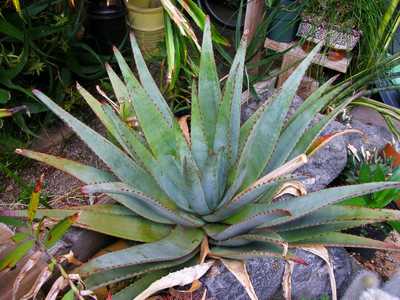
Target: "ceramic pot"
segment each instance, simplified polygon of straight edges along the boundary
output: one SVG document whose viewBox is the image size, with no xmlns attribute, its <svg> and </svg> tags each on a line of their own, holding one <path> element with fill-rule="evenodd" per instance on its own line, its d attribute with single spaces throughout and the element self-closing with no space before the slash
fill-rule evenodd
<svg viewBox="0 0 400 300">
<path fill-rule="evenodd" d="M 107 5 L 107 1 L 102 1 L 98 2 L 90 2 L 87 10 L 88 28 L 88 33 L 94 40 L 93 42 L 100 53 L 112 53 L 112 46 L 114 45 L 118 46 L 123 40 L 127 32 L 126 19 L 126 12 L 125 7 L 121 1 L 115 1 L 111 4 Z"/>
<path fill-rule="evenodd" d="M 164 40 L 164 10 L 159 1 L 149 0 L 128 0 L 128 12 L 130 25 L 134 32 L 140 48 L 141 48 L 143 54 L 147 57 L 155 55 L 159 52 L 159 44 Z"/>
<path fill-rule="evenodd" d="M 328 59 L 332 61 L 339 61 L 345 58 L 347 54 L 345 50 L 342 50 L 330 49 L 328 53 Z"/>
</svg>

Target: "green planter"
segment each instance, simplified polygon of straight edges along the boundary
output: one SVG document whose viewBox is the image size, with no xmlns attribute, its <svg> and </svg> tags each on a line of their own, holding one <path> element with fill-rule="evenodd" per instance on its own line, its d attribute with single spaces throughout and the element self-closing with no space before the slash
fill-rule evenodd
<svg viewBox="0 0 400 300">
<path fill-rule="evenodd" d="M 273 12 L 271 16 L 272 20 L 269 29 L 268 37 L 273 40 L 280 42 L 291 42 L 295 39 L 299 24 L 300 18 L 301 8 L 297 0 L 280 0 L 276 12 Z"/>
<path fill-rule="evenodd" d="M 142 52 L 147 58 L 159 54 L 159 44 L 164 40 L 164 10 L 159 0 L 129 0 L 127 6 L 130 25 L 134 32 Z"/>
</svg>

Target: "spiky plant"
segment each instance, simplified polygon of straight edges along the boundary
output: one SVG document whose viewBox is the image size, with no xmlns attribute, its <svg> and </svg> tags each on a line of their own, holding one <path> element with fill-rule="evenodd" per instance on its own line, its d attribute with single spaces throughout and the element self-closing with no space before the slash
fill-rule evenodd
<svg viewBox="0 0 400 300">
<path fill-rule="evenodd" d="M 253 257 L 274 256 L 301 262 L 289 248 L 316 244 L 325 245 L 380 248 L 398 250 L 396 245 L 341 233 L 342 229 L 385 220 L 399 220 L 399 211 L 372 209 L 335 205 L 345 199 L 385 189 L 400 187 L 400 182 L 372 183 L 332 188 L 300 196 L 274 200 L 274 196 L 293 180 L 288 174 L 307 162 L 307 150 L 322 130 L 353 98 L 348 96 L 340 107 L 310 127 L 311 121 L 322 108 L 333 99 L 351 94 L 349 84 L 332 86 L 333 79 L 315 91 L 289 120 L 285 120 L 290 106 L 303 75 L 321 46 L 316 47 L 299 65 L 278 93 L 241 126 L 240 121 L 241 96 L 246 44 L 244 39 L 234 60 L 222 93 L 213 54 L 209 23 L 207 23 L 203 40 L 198 87 L 193 83 L 190 130 L 175 119 L 150 75 L 134 37 L 130 38 L 140 79 L 139 83 L 118 50 L 114 50 L 124 81 L 107 65 L 107 70 L 116 95 L 131 104 L 144 134 L 143 138 L 121 121 L 110 106 L 102 104 L 79 85 L 79 91 L 119 145 L 115 145 L 63 110 L 39 91 L 33 91 L 37 98 L 71 127 L 76 133 L 108 166 L 109 171 L 104 171 L 79 163 L 45 154 L 19 149 L 17 153 L 51 165 L 76 177 L 86 184 L 81 190 L 88 194 L 105 193 L 115 200 L 117 204 L 97 205 L 59 210 L 40 210 L 37 215 L 58 218 L 81 212 L 76 225 L 125 239 L 141 242 L 141 244 L 92 259 L 79 269 L 91 289 L 150 272 L 139 284 L 158 275 L 156 270 L 178 268 L 199 254 L 202 241 L 209 240 L 211 255 L 237 259 Z M 121 299 L 137 287 L 130 287 L 112 298 Z M 22 216 L 24 212 L 13 213 Z"/>
</svg>

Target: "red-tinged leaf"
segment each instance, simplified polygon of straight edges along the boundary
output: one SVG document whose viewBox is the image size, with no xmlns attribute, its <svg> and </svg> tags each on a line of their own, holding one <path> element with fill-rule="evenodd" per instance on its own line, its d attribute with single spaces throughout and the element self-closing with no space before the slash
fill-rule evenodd
<svg viewBox="0 0 400 300">
<path fill-rule="evenodd" d="M 106 300 L 112 300 L 112 295 L 111 291 L 108 291 L 107 297 Z"/>
<path fill-rule="evenodd" d="M 42 188 L 44 180 L 44 174 L 42 174 L 38 180 L 37 180 L 33 191 L 31 197 L 28 208 L 28 218 L 29 222 L 32 222 L 34 219 L 39 205 L 40 195 Z"/>
<path fill-rule="evenodd" d="M 308 150 L 307 153 L 308 156 L 312 156 L 314 154 L 335 138 L 346 134 L 350 134 L 354 133 L 363 135 L 363 132 L 359 130 L 355 129 L 346 129 L 346 130 L 335 132 L 321 136 L 315 140 Z"/>
<path fill-rule="evenodd" d="M 400 166 L 400 154 L 392 144 L 389 143 L 384 147 L 383 151 L 383 155 L 384 154 L 386 158 L 391 158 L 392 160 L 392 166 L 395 168 Z"/>
</svg>

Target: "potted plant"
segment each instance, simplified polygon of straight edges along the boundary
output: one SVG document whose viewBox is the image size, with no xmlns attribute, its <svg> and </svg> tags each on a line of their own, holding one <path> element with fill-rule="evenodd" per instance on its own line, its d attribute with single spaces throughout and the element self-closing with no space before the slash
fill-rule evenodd
<svg viewBox="0 0 400 300">
<path fill-rule="evenodd" d="M 87 9 L 88 27 L 88 32 L 94 39 L 95 46 L 98 51 L 105 54 L 108 54 L 112 52 L 112 45 L 119 45 L 123 40 L 127 33 L 126 18 L 126 9 L 123 1 L 118 0 L 106 1 L 90 1 Z"/>
<path fill-rule="evenodd" d="M 331 49 L 328 54 L 328 58 L 332 60 L 340 60 L 357 45 L 361 36 L 361 32 L 359 29 L 359 24 L 354 10 L 358 10 L 356 6 L 361 4 L 356 4 L 351 1 L 327 0 L 308 0 L 305 4 L 297 34 L 299 37 L 303 38 L 307 41 L 314 43 L 318 43 L 324 41 L 325 45 Z"/>
<path fill-rule="evenodd" d="M 271 9 L 272 9 L 270 14 L 271 20 L 268 33 L 268 37 L 273 40 L 280 42 L 284 42 L 288 43 L 293 41 L 295 39 L 297 30 L 299 25 L 300 19 L 301 8 L 300 1 L 296 0 L 278 0 L 271 4 Z"/>
<path fill-rule="evenodd" d="M 157 53 L 159 44 L 164 38 L 164 9 L 159 0 L 129 0 L 127 5 L 128 9 L 128 15 L 130 24 L 138 40 L 142 52 L 147 56 L 151 56 Z"/>
</svg>

